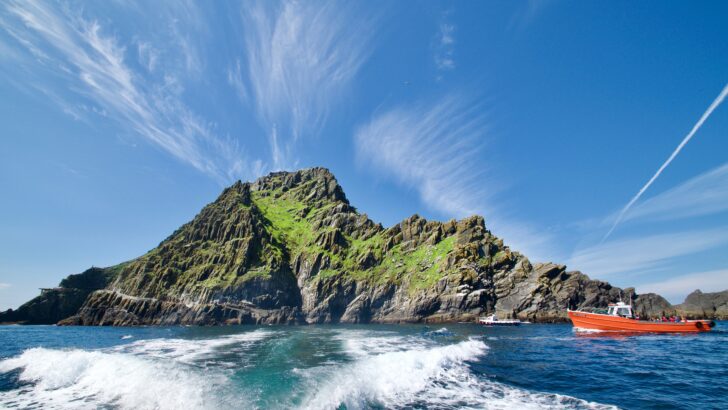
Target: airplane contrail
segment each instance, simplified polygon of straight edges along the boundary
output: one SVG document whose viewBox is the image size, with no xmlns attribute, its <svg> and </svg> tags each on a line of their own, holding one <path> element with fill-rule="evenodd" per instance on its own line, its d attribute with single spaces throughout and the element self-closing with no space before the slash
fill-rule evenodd
<svg viewBox="0 0 728 410">
<path fill-rule="evenodd" d="M 687 135 L 657 171 L 652 177 L 627 204 L 621 211 L 610 229 L 601 241 L 602 243 L 607 239 L 622 220 L 626 213 L 633 205 L 653 183 L 673 160 L 690 140 L 716 108 L 722 103 L 728 94 L 728 83 L 722 91 L 703 114 Z"/>
</svg>

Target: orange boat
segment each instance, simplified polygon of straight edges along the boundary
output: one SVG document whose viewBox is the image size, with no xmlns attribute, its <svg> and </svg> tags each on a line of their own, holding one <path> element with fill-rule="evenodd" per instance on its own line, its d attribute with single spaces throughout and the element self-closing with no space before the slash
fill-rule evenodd
<svg viewBox="0 0 728 410">
<path fill-rule="evenodd" d="M 710 331 L 715 325 L 714 321 L 706 320 L 692 320 L 676 322 L 659 322 L 639 320 L 635 319 L 630 305 L 620 302 L 616 304 L 610 304 L 606 314 L 602 313 L 593 313 L 581 311 L 567 310 L 567 314 L 573 325 L 576 329 L 618 332 L 670 333 L 693 333 Z"/>
</svg>

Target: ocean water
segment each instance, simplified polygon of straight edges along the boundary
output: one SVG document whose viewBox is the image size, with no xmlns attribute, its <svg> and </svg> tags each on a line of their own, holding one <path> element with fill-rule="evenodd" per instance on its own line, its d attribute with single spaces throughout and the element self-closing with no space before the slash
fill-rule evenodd
<svg viewBox="0 0 728 410">
<path fill-rule="evenodd" d="M 30 326 L 0 326 L 0 408 L 217 409 L 233 408 L 310 409 L 400 409 L 420 408 L 551 409 L 668 408 L 728 409 L 728 323 L 722 322 L 712 333 L 695 335 L 672 335 L 618 336 L 595 333 L 575 333 L 569 325 L 526 325 L 516 328 L 490 328 L 463 324 L 440 326 L 408 325 L 215 327 L 125 328 Z"/>
</svg>

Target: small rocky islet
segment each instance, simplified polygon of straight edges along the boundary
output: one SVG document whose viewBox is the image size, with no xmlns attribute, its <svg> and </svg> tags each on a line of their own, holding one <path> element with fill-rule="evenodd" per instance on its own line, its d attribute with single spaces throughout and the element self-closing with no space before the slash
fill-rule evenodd
<svg viewBox="0 0 728 410">
<path fill-rule="evenodd" d="M 57 288 L 42 290 L 42 294 L 16 309 L 0 313 L 0 322 L 76 325 L 180 325 L 451 322 L 475 320 L 478 316 L 494 312 L 535 322 L 566 321 L 565 308 L 603 307 L 619 299 L 630 301 L 639 315 L 648 316 L 676 313 L 689 317 L 728 318 L 728 291 L 717 293 L 693 292 L 682 305 L 673 306 L 658 294 L 636 294 L 633 288 L 621 289 L 555 263 L 533 263 L 525 256 L 512 250 L 486 228 L 484 218 L 477 216 L 445 222 L 429 221 L 416 215 L 386 229 L 352 207 L 333 174 L 323 167 L 290 172 L 274 172 L 251 183 L 236 182 L 196 216 L 143 256 L 108 268 L 94 267 L 64 279 Z"/>
</svg>

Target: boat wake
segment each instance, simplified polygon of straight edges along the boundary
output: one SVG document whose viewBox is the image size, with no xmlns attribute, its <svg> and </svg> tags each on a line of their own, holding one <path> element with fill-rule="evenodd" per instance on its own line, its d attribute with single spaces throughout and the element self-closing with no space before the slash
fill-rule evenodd
<svg viewBox="0 0 728 410">
<path fill-rule="evenodd" d="M 145 409 L 214 408 L 214 393 L 227 383 L 227 379 L 221 374 L 216 375 L 208 374 L 204 376 L 173 361 L 150 360 L 126 354 L 79 350 L 61 350 L 41 348 L 27 349 L 21 356 L 0 361 L 0 372 L 19 371 L 18 380 L 24 383 L 17 389 L 0 393 L 0 408 L 65 408 L 92 409 L 102 407 L 113 407 L 133 409 Z"/>
<path fill-rule="evenodd" d="M 599 409 L 611 407 L 566 396 L 530 391 L 499 383 L 474 371 L 472 367 L 489 352 L 488 346 L 479 338 L 429 337 L 418 334 L 352 329 L 342 329 L 307 332 L 261 329 L 253 331 L 204 339 L 161 338 L 141 340 L 101 350 L 30 348 L 17 356 L 0 361 L 2 379 L 11 381 L 12 389 L 0 391 L 0 408 L 80 408 L 160 409 L 293 408 L 312 409 L 417 408 L 542 409 L 546 408 Z M 308 361 L 295 358 L 326 355 L 327 360 Z M 322 351 L 321 343 L 309 343 L 326 339 L 333 342 Z M 444 327 L 436 334 L 451 334 Z"/>
<path fill-rule="evenodd" d="M 181 409 L 232 408 L 241 406 L 241 398 L 234 400 L 237 406 L 232 405 L 232 388 L 225 366 L 209 367 L 204 365 L 224 354 L 238 353 L 250 348 L 252 344 L 271 336 L 275 333 L 263 329 L 249 332 L 209 339 L 147 339 L 102 350 L 58 349 L 32 348 L 13 358 L 0 361 L 0 373 L 16 372 L 20 388 L 0 393 L 0 408 L 88 408 L 111 407 L 127 409 Z"/>
<path fill-rule="evenodd" d="M 573 327 L 573 331 L 579 333 L 604 333 L 607 331 L 602 330 L 585 328 L 577 327 Z"/>
<path fill-rule="evenodd" d="M 122 353 L 129 353 L 133 355 L 173 359 L 182 363 L 194 364 L 207 359 L 214 360 L 224 347 L 225 353 L 239 353 L 249 348 L 254 344 L 272 336 L 276 333 L 268 330 L 256 330 L 247 332 L 210 339 L 171 339 L 167 338 L 142 340 L 116 347 L 111 351 Z"/>
<path fill-rule="evenodd" d="M 496 409 L 512 408 L 529 409 L 559 408 L 590 409 L 615 408 L 562 395 L 531 392 L 488 380 L 475 375 L 470 369 L 469 363 L 487 354 L 488 348 L 481 340 L 471 339 L 448 345 L 426 345 L 422 339 L 403 337 L 375 338 L 366 337 L 346 337 L 346 347 L 355 361 L 344 365 L 316 368 L 300 371 L 308 381 L 310 392 L 300 407 L 308 409 L 335 409 L 344 407 L 348 409 L 381 408 L 473 408 Z"/>
</svg>

